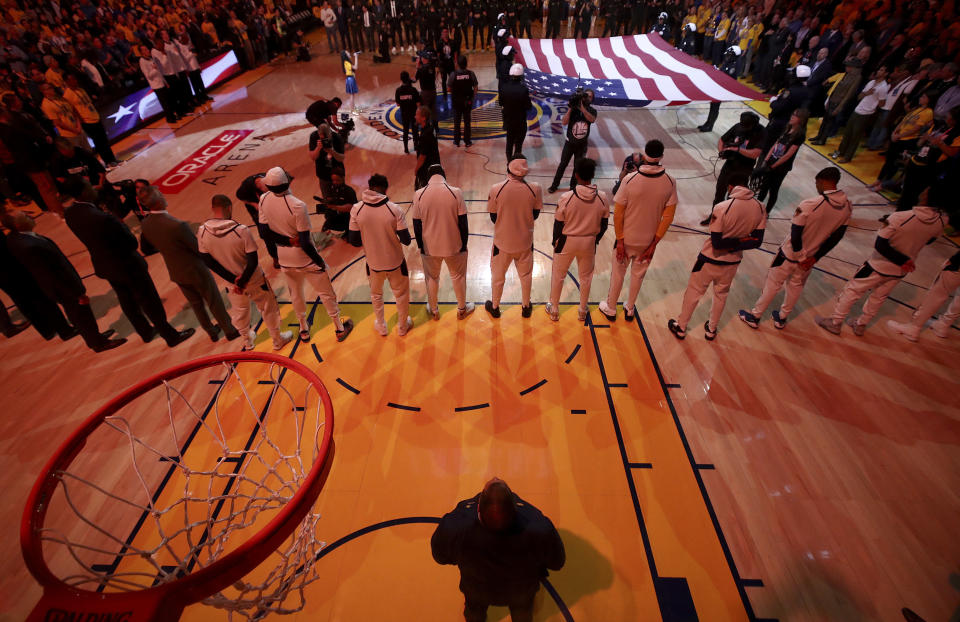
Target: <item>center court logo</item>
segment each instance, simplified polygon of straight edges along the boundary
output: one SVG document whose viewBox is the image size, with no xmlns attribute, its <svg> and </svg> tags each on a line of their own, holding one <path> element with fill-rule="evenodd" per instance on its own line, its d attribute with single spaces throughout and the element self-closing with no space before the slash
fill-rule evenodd
<svg viewBox="0 0 960 622">
<path fill-rule="evenodd" d="M 471 117 L 471 141 L 504 138 L 506 134 L 502 127 L 501 109 L 497 100 L 497 91 L 479 90 L 475 99 Z M 398 140 L 402 140 L 403 125 L 400 116 L 399 107 L 391 101 L 374 108 L 365 115 L 368 124 L 383 135 Z M 527 126 L 528 134 L 539 128 L 559 123 L 566 109 L 566 101 L 532 97 L 533 107 L 528 113 Z M 454 133 L 453 119 L 454 113 L 448 98 L 444 98 L 441 92 L 437 94 L 437 110 L 439 118 L 438 140 L 452 140 Z"/>
</svg>

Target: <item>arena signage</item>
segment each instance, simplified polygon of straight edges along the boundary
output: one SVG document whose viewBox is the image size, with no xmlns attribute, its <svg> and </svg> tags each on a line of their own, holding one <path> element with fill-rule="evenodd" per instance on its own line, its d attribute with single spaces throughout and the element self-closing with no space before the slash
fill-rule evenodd
<svg viewBox="0 0 960 622">
<path fill-rule="evenodd" d="M 244 129 L 242 130 L 228 130 L 221 133 L 161 177 L 156 183 L 162 192 L 170 194 L 177 194 L 203 173 L 249 135 L 254 130 Z"/>
</svg>

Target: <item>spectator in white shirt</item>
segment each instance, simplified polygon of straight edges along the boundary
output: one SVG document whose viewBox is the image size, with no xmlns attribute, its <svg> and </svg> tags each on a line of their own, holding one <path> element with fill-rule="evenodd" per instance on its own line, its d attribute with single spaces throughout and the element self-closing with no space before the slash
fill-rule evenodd
<svg viewBox="0 0 960 622">
<path fill-rule="evenodd" d="M 868 149 L 873 151 L 882 149 L 888 134 L 888 127 L 891 112 L 901 98 L 906 99 L 913 91 L 919 81 L 918 76 L 910 74 L 907 66 L 901 65 L 892 72 L 889 91 L 885 101 L 881 104 L 878 116 L 873 125 L 873 129 L 866 144 Z"/>
<path fill-rule="evenodd" d="M 957 83 L 946 90 L 937 100 L 934 110 L 934 120 L 937 122 L 945 122 L 947 115 L 952 108 L 960 104 L 960 73 L 957 76 Z"/>
<path fill-rule="evenodd" d="M 887 68 L 882 66 L 876 70 L 873 79 L 869 81 L 859 95 L 859 102 L 846 125 L 843 138 L 839 147 L 831 156 L 836 159 L 838 163 L 850 162 L 856 153 L 862 138 L 876 114 L 879 106 L 885 102 L 889 89 L 889 85 L 886 80 L 887 76 Z"/>
<path fill-rule="evenodd" d="M 326 32 L 329 49 L 329 53 L 335 53 L 340 51 L 340 47 L 337 35 L 337 17 L 335 13 L 328 2 L 324 2 L 323 6 L 320 12 L 320 18 L 322 21 Z"/>
</svg>

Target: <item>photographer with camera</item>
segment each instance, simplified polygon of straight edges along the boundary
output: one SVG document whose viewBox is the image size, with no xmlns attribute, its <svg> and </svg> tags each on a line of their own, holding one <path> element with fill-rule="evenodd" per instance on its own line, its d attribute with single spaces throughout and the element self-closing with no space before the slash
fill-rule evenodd
<svg viewBox="0 0 960 622">
<path fill-rule="evenodd" d="M 575 168 L 578 161 L 586 155 L 588 138 L 591 124 L 595 122 L 597 117 L 597 112 L 591 105 L 594 98 L 594 92 L 591 88 L 585 90 L 578 87 L 569 101 L 569 107 L 562 119 L 562 124 L 567 126 L 566 140 L 563 147 L 559 164 L 548 192 L 555 193 L 572 156 Z M 575 186 L 575 178 L 571 175 L 570 186 L 572 190 Z"/>
<path fill-rule="evenodd" d="M 437 115 L 436 100 L 437 96 L 436 87 L 436 77 L 435 54 L 432 49 L 427 48 L 418 53 L 416 59 L 417 69 L 414 80 L 419 81 L 420 86 L 421 104 L 429 109 L 434 129 L 437 129 Z"/>
<path fill-rule="evenodd" d="M 353 188 L 345 183 L 345 173 L 343 169 L 334 165 L 330 173 L 330 182 L 322 211 L 325 217 L 321 231 L 330 231 L 337 235 L 344 235 L 348 228 L 350 210 L 358 201 L 356 192 Z"/>
<path fill-rule="evenodd" d="M 344 145 L 340 136 L 333 132 L 327 123 L 321 123 L 309 137 L 309 151 L 311 159 L 315 162 L 315 171 L 318 181 L 322 198 L 326 202 L 329 198 L 331 179 L 331 172 L 334 167 L 344 168 Z"/>
<path fill-rule="evenodd" d="M 718 141 L 719 158 L 725 161 L 717 179 L 715 195 L 713 201 L 713 205 L 720 203 L 725 197 L 729 184 L 729 180 L 734 176 L 738 177 L 742 175 L 749 178 L 757 160 L 763 153 L 762 149 L 765 138 L 765 130 L 759 123 L 759 118 L 757 114 L 752 112 L 743 112 L 740 117 L 740 121 L 727 131 Z M 700 226 L 708 226 L 710 222 L 710 214 L 700 222 Z"/>
</svg>

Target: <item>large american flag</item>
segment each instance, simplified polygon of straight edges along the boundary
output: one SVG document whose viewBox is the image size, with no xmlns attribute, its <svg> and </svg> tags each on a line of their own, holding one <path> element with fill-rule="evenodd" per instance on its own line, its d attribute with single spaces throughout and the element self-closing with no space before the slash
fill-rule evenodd
<svg viewBox="0 0 960 622">
<path fill-rule="evenodd" d="M 662 106 L 683 104 L 696 101 L 739 101 L 764 99 L 763 95 L 745 86 L 713 67 L 688 55 L 673 47 L 656 33 L 644 35 L 583 39 L 514 39 L 512 43 L 517 52 L 517 61 L 526 66 L 525 81 L 530 91 L 543 96 L 567 98 L 578 85 L 595 90 L 595 103 L 614 106 Z"/>
</svg>

